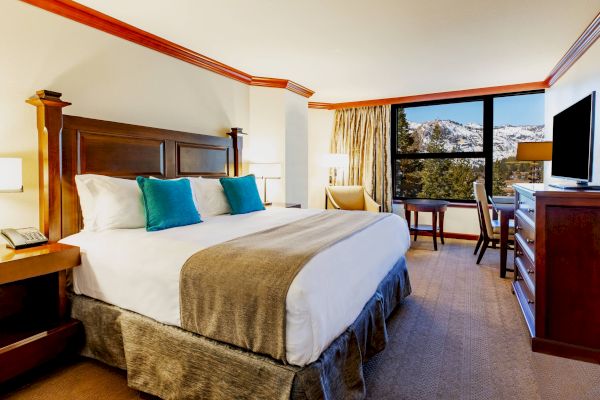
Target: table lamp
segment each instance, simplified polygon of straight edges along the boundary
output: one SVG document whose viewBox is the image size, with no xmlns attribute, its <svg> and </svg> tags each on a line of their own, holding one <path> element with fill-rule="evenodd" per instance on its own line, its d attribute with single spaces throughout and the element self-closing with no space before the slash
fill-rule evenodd
<svg viewBox="0 0 600 400">
<path fill-rule="evenodd" d="M 8 158 L 0 157 L 0 193 L 8 193 L 21 192 L 23 191 L 22 174 L 22 158 Z"/>
<path fill-rule="evenodd" d="M 341 153 L 331 153 L 327 155 L 327 166 L 333 170 L 333 175 L 330 173 L 329 181 L 330 185 L 338 185 L 337 178 L 340 170 L 342 175 L 341 183 L 344 184 L 345 180 L 344 171 L 348 168 L 349 164 L 349 155 Z"/>
<path fill-rule="evenodd" d="M 263 188 L 264 186 L 263 200 L 265 205 L 270 205 L 273 203 L 267 201 L 267 179 L 281 179 L 281 163 L 249 163 L 249 173 L 254 175 L 258 178 L 263 179 Z"/>
<path fill-rule="evenodd" d="M 529 161 L 532 165 L 531 177 L 532 183 L 536 183 L 536 178 L 538 174 L 537 161 L 552 161 L 552 141 L 545 141 L 541 142 L 519 142 L 517 145 L 516 161 Z"/>
</svg>

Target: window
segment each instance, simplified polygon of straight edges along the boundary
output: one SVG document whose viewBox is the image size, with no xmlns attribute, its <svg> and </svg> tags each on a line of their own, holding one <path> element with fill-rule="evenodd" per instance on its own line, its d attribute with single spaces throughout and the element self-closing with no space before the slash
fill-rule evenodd
<svg viewBox="0 0 600 400">
<path fill-rule="evenodd" d="M 512 195 L 512 184 L 531 179 L 531 163 L 515 162 L 516 144 L 521 141 L 543 141 L 543 92 L 524 93 L 401 105 L 392 105 L 392 130 L 394 198 L 430 198 L 457 201 L 469 201 L 473 199 L 473 181 L 485 182 L 487 192 L 496 195 Z"/>
<path fill-rule="evenodd" d="M 543 180 L 543 162 L 537 162 L 537 168 L 532 168 L 534 162 L 519 161 L 515 159 L 517 143 L 524 141 L 544 141 L 544 93 L 537 94 L 496 97 L 493 101 L 494 113 L 493 144 L 493 154 L 494 164 L 493 169 L 494 179 L 492 185 L 492 192 L 494 196 L 509 195 L 515 195 L 511 184 Z"/>
</svg>

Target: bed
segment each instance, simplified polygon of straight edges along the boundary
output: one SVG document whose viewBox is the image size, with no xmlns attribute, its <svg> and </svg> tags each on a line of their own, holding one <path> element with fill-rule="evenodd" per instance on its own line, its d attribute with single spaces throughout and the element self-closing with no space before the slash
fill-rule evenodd
<svg viewBox="0 0 600 400">
<path fill-rule="evenodd" d="M 362 364 L 385 347 L 387 340 L 386 319 L 411 291 L 404 255 L 410 244 L 406 223 L 397 216 L 387 216 L 321 251 L 310 259 L 294 279 L 287 293 L 285 308 L 285 357 L 281 359 L 182 329 L 180 299 L 180 273 L 185 262 L 198 252 L 235 239 L 290 225 L 322 212 L 317 210 L 275 208 L 242 215 L 221 215 L 208 218 L 200 224 L 149 233 L 142 229 L 120 229 L 98 232 L 81 231 L 83 221 L 74 180 L 78 174 L 94 174 L 133 179 L 138 175 L 168 178 L 201 176 L 212 178 L 233 175 L 241 159 L 242 142 L 234 129 L 232 138 L 196 134 L 62 115 L 62 108 L 68 105 L 58 93 L 42 91 L 29 101 L 37 107 L 40 132 L 41 204 L 41 227 L 51 239 L 79 246 L 82 252 L 82 264 L 73 274 L 72 316 L 83 322 L 86 338 L 83 354 L 127 370 L 129 386 L 165 398 L 273 398 L 288 399 L 339 398 L 362 398 L 365 394 Z"/>
</svg>

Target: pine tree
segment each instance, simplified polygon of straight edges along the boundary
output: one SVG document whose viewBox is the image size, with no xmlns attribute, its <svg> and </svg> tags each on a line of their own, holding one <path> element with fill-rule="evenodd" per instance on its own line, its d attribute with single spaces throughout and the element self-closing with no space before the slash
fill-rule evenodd
<svg viewBox="0 0 600 400">
<path fill-rule="evenodd" d="M 451 198 L 460 199 L 474 199 L 473 183 L 477 180 L 478 176 L 472 164 L 466 159 L 457 159 L 453 161 L 448 173 L 448 180 L 451 184 Z"/>
<path fill-rule="evenodd" d="M 509 178 L 510 172 L 504 160 L 498 160 L 494 162 L 493 171 L 492 188 L 492 192 L 494 196 L 502 196 L 506 195 L 506 182 Z"/>
<path fill-rule="evenodd" d="M 426 159 L 423 163 L 423 167 L 421 172 L 422 186 L 419 196 L 427 198 L 452 198 L 452 184 L 448 179 L 447 175 L 453 162 L 448 159 Z M 444 152 L 444 142 L 442 129 L 438 122 L 436 123 L 426 149 L 427 153 L 440 153 Z"/>
<path fill-rule="evenodd" d="M 396 192 L 399 196 L 408 197 L 417 197 L 421 189 L 421 175 L 420 171 L 423 163 L 419 160 L 405 159 L 401 159 L 397 161 L 396 174 Z M 413 132 L 411 133 L 404 109 L 400 108 L 397 115 L 397 151 L 400 153 L 414 153 L 419 150 L 414 138 Z"/>
</svg>

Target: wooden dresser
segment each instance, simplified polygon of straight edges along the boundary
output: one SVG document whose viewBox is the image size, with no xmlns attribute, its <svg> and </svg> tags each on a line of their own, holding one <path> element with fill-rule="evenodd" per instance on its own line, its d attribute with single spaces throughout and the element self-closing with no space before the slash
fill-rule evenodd
<svg viewBox="0 0 600 400">
<path fill-rule="evenodd" d="M 516 193 L 515 232 L 515 276 L 513 287 L 531 335 L 533 351 L 598 363 L 600 363 L 600 191 L 568 191 L 530 184 L 513 185 Z"/>
</svg>

